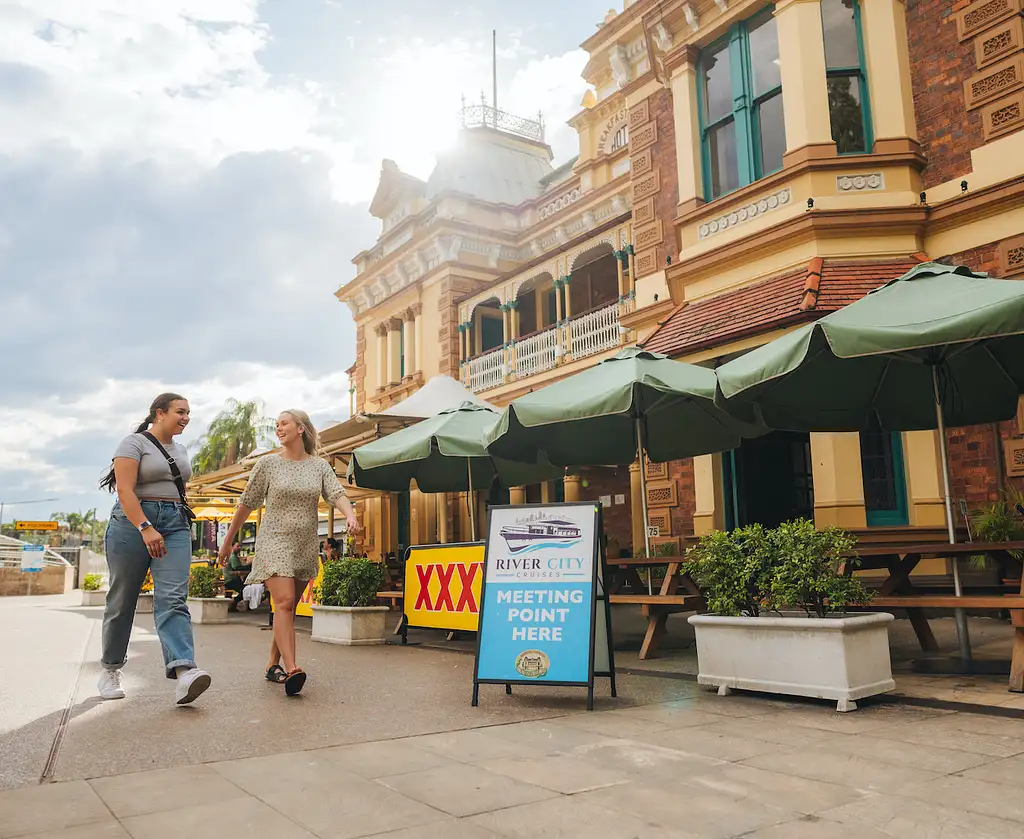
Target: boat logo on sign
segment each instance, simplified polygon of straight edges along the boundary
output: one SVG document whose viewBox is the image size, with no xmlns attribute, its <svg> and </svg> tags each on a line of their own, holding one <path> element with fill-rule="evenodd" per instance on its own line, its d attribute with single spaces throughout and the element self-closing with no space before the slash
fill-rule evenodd
<svg viewBox="0 0 1024 839">
<path fill-rule="evenodd" d="M 502 527 L 500 533 L 512 555 L 544 549 L 565 549 L 576 546 L 581 540 L 581 530 L 575 523 L 554 519 L 541 519 Z"/>
<path fill-rule="evenodd" d="M 547 673 L 550 667 L 550 659 L 544 652 L 537 650 L 528 650 L 519 654 L 516 659 L 515 668 L 518 673 L 527 678 L 543 678 Z"/>
</svg>

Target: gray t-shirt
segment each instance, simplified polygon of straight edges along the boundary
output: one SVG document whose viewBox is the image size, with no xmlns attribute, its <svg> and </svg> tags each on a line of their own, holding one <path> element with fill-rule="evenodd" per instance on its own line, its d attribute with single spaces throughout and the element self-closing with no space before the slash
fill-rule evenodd
<svg viewBox="0 0 1024 839">
<path fill-rule="evenodd" d="M 139 462 L 138 476 L 135 491 L 138 498 L 160 498 L 179 501 L 180 496 L 166 459 L 151 441 L 141 433 L 134 433 L 125 438 L 116 449 L 113 458 L 128 458 Z M 177 442 L 163 447 L 175 461 L 184 482 L 188 481 L 191 475 L 191 467 L 186 448 Z"/>
</svg>

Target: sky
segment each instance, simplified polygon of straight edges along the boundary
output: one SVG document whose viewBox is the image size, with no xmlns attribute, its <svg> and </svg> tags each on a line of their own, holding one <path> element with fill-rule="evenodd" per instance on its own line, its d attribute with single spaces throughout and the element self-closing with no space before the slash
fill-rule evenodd
<svg viewBox="0 0 1024 839">
<path fill-rule="evenodd" d="M 112 500 L 96 486 L 118 441 L 141 421 L 156 394 L 170 389 L 189 397 L 194 422 L 180 441 L 193 444 L 229 398 L 262 400 L 270 417 L 289 407 L 303 408 L 322 426 L 348 417 L 348 382 L 343 371 L 354 362 L 355 336 L 349 312 L 332 294 L 355 274 L 350 259 L 375 242 L 380 225 L 367 211 L 384 157 L 422 179 L 429 176 L 435 153 L 454 138 L 462 94 L 475 101 L 491 87 L 491 29 L 498 30 L 499 107 L 526 117 L 543 112 L 557 163 L 576 154 L 575 135 L 563 122 L 578 111 L 586 86 L 579 76 L 588 57 L 578 47 L 609 10 L 609 0 L 426 3 L 414 0 L 0 0 L 0 412 L 0 501 L 7 503 L 4 521 L 96 508 L 104 518 Z"/>
</svg>

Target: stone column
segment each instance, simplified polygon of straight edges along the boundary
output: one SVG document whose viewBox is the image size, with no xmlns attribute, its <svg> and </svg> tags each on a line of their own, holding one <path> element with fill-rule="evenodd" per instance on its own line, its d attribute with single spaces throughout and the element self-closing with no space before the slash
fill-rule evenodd
<svg viewBox="0 0 1024 839">
<path fill-rule="evenodd" d="M 510 504 L 515 505 L 524 505 L 526 502 L 526 486 L 510 487 Z"/>
<path fill-rule="evenodd" d="M 624 260 L 629 257 L 624 250 L 620 251 L 615 251 L 617 274 L 617 286 L 620 299 L 628 295 L 628 292 L 625 286 L 625 281 Z"/>
<path fill-rule="evenodd" d="M 810 441 L 814 494 L 814 517 L 816 526 L 823 527 L 834 525 L 846 528 L 862 528 L 867 526 L 861 459 L 860 437 L 857 432 L 837 433 L 810 433 Z"/>
<path fill-rule="evenodd" d="M 459 527 L 459 538 L 461 542 L 467 542 L 471 540 L 471 531 L 469 514 L 469 510 L 467 502 L 468 492 L 461 492 L 456 495 L 458 506 L 457 512 Z"/>
<path fill-rule="evenodd" d="M 437 534 L 437 539 L 440 544 L 446 544 L 449 542 L 448 521 L 448 507 L 450 496 L 447 494 L 436 494 Z"/>
<path fill-rule="evenodd" d="M 422 303 L 417 303 L 411 308 L 414 316 L 414 330 L 415 340 L 414 344 L 415 358 L 415 366 L 411 372 L 421 372 L 423 369 L 424 358 L 423 353 L 423 326 Z"/>
<path fill-rule="evenodd" d="M 681 51 L 677 63 L 669 68 L 674 120 L 679 204 L 682 212 L 693 209 L 704 202 L 701 155 L 701 143 L 697 91 L 698 79 L 699 49 L 694 45 L 686 45 Z"/>
<path fill-rule="evenodd" d="M 398 332 L 402 329 L 402 321 L 398 319 L 392 319 L 388 322 L 387 345 L 388 369 L 388 383 L 395 384 L 401 381 L 401 344 Z"/>
<path fill-rule="evenodd" d="M 419 359 L 416 348 L 415 314 L 411 308 L 403 312 L 403 326 L 404 370 L 405 377 L 411 377 L 416 370 Z"/>
<path fill-rule="evenodd" d="M 630 501 L 632 548 L 634 556 L 639 556 L 645 548 L 642 494 L 641 465 L 638 460 L 629 465 L 630 487 Z"/>
<path fill-rule="evenodd" d="M 581 477 L 578 475 L 566 475 L 563 480 L 564 486 L 564 496 L 566 502 L 577 502 L 581 500 Z"/>
<path fill-rule="evenodd" d="M 867 83 L 869 89 L 875 152 L 900 151 L 900 141 L 911 140 L 911 145 L 916 147 L 917 135 L 907 34 L 905 0 L 860 0 L 862 35 L 866 61 Z"/>
<path fill-rule="evenodd" d="M 572 273 L 570 272 L 564 279 L 564 291 L 565 303 L 564 307 L 565 315 L 565 320 L 569 320 L 572 316 L 571 293 L 570 283 L 572 278 Z"/>
<path fill-rule="evenodd" d="M 628 262 L 628 270 L 627 285 L 629 292 L 633 292 L 635 289 L 635 282 L 636 278 L 635 271 L 635 253 L 633 244 L 631 243 L 626 246 Z"/>
<path fill-rule="evenodd" d="M 556 322 L 560 323 L 564 320 L 563 316 L 562 289 L 565 283 L 564 279 L 560 277 L 555 280 L 554 284 L 556 305 Z"/>
<path fill-rule="evenodd" d="M 722 530 L 725 526 L 725 505 L 721 454 L 698 456 L 693 459 L 695 498 L 694 531 L 696 536 L 706 535 L 714 530 Z"/>
<path fill-rule="evenodd" d="M 377 337 L 377 384 L 378 388 L 385 388 L 389 385 L 388 348 L 387 340 L 388 330 L 387 322 L 376 325 L 374 332 Z"/>
<path fill-rule="evenodd" d="M 551 487 L 551 481 L 546 481 L 541 483 L 541 503 L 545 504 L 550 503 L 552 498 Z"/>
<path fill-rule="evenodd" d="M 774 13 L 777 21 L 787 151 L 784 160 L 784 167 L 808 158 L 835 157 L 836 148 L 832 137 L 826 77 L 826 71 L 820 0 L 781 0 L 776 4 Z"/>
</svg>

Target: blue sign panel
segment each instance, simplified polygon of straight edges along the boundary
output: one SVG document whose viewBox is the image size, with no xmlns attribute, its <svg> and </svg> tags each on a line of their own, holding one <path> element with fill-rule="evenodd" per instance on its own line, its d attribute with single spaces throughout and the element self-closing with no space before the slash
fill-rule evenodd
<svg viewBox="0 0 1024 839">
<path fill-rule="evenodd" d="M 591 685 L 591 652 L 594 636 L 593 628 L 597 514 L 593 503 L 574 505 L 492 508 L 486 549 L 483 602 L 479 633 L 476 681 L 527 682 Z"/>
</svg>

